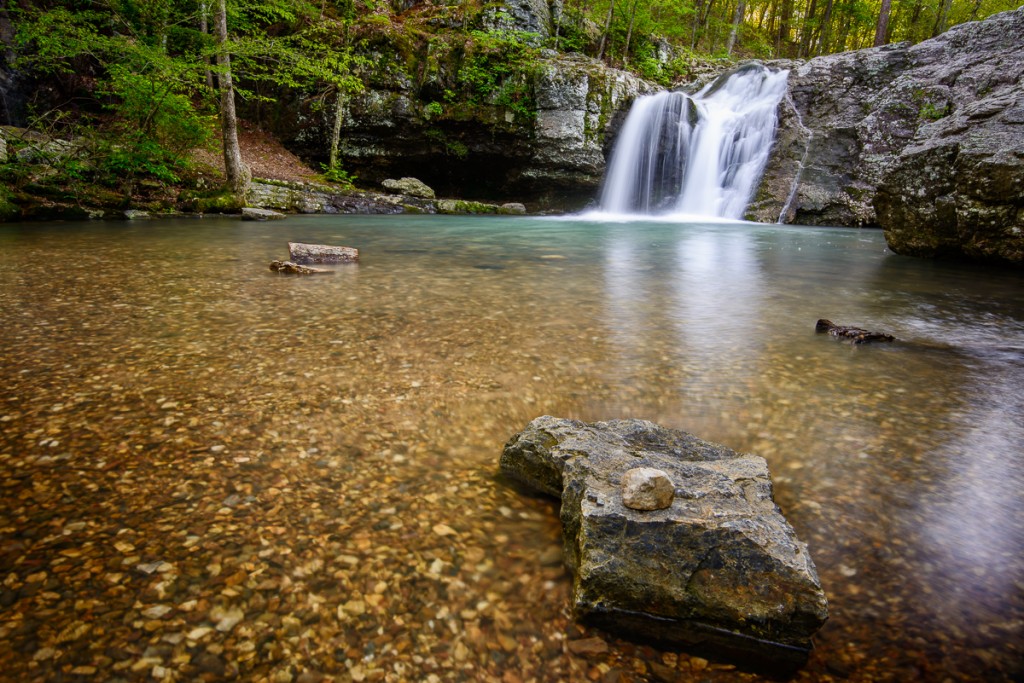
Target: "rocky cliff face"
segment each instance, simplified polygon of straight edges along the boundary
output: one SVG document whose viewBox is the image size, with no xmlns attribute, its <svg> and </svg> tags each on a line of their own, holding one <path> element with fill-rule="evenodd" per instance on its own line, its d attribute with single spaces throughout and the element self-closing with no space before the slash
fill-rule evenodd
<svg viewBox="0 0 1024 683">
<path fill-rule="evenodd" d="M 655 87 L 626 72 L 610 69 L 598 62 L 581 57 L 566 57 L 547 50 L 528 85 L 532 92 L 529 112 L 493 101 L 468 109 L 423 98 L 410 80 L 397 79 L 384 86 L 368 90 L 347 102 L 340 150 L 345 168 L 357 174 L 362 182 L 377 183 L 388 177 L 410 176 L 419 177 L 444 195 L 472 198 L 506 198 L 565 206 L 580 206 L 596 195 L 604 170 L 606 147 L 621 113 L 638 94 L 652 91 Z M 322 157 L 328 146 L 326 122 L 306 127 L 299 140 L 309 156 Z"/>
<path fill-rule="evenodd" d="M 566 208 L 580 207 L 597 195 L 604 168 L 606 147 L 634 97 L 657 88 L 629 73 L 609 68 L 595 60 L 538 48 L 539 39 L 551 32 L 551 12 L 544 0 L 511 0 L 490 7 L 470 24 L 454 25 L 458 30 L 420 44 L 396 30 L 380 30 L 363 43 L 363 54 L 375 65 L 363 92 L 345 100 L 340 152 L 344 169 L 357 175 L 361 185 L 371 186 L 387 178 L 410 176 L 420 178 L 444 196 L 484 199 L 513 199 Z M 313 160 L 326 161 L 332 129 L 333 109 L 294 105 L 274 128 L 290 147 Z M 505 50 L 519 52 L 518 61 L 506 58 Z"/>
<path fill-rule="evenodd" d="M 927 256 L 952 255 L 1019 263 L 1024 262 L 1024 85 L 1024 8 L 955 27 L 937 38 L 914 45 L 902 44 L 817 58 L 803 64 L 776 63 L 791 70 L 789 95 L 782 105 L 777 143 L 749 217 L 758 221 L 826 225 L 882 225 L 891 248 L 899 253 Z"/>
</svg>

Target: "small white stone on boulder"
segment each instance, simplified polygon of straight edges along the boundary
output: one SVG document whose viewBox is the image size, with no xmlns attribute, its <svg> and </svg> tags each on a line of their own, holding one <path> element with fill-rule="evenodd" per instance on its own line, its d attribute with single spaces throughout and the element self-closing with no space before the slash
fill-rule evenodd
<svg viewBox="0 0 1024 683">
<path fill-rule="evenodd" d="M 650 511 L 664 509 L 670 507 L 674 498 L 674 487 L 666 472 L 662 470 L 648 467 L 641 467 L 628 470 L 624 475 L 622 481 L 622 499 L 625 506 L 635 510 Z"/>
</svg>

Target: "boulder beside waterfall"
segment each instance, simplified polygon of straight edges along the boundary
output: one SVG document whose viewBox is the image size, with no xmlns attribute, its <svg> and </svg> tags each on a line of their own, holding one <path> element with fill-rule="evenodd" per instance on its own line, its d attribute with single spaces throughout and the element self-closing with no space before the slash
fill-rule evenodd
<svg viewBox="0 0 1024 683">
<path fill-rule="evenodd" d="M 806 62 L 771 62 L 771 66 L 790 69 L 788 95 L 780 106 L 777 140 L 758 192 L 746 215 L 749 220 L 817 225 L 880 225 L 893 252 L 919 256 L 954 256 L 1024 265 L 1024 211 L 1020 188 L 1024 178 L 1024 54 L 1024 7 L 956 26 L 936 37 L 914 45 L 903 43 L 818 57 Z"/>
<path fill-rule="evenodd" d="M 797 666 L 806 660 L 812 637 L 827 619 L 827 602 L 809 553 L 773 501 L 771 480 L 765 460 L 639 419 L 591 423 L 545 416 L 537 418 L 506 444 L 499 463 L 504 473 L 538 491 L 560 497 L 565 560 L 573 575 L 573 609 L 578 617 L 606 629 L 640 637 L 700 647 L 754 661 Z M 641 467 L 657 470 L 674 484 L 674 494 L 666 508 L 643 511 L 623 503 L 623 486 L 632 486 L 625 475 Z"/>
</svg>

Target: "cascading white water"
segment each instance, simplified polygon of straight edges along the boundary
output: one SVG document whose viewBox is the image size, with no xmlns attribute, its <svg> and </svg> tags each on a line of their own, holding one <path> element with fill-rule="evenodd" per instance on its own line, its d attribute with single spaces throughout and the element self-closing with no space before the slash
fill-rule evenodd
<svg viewBox="0 0 1024 683">
<path fill-rule="evenodd" d="M 734 219 L 741 218 L 755 190 L 768 158 L 777 122 L 777 107 L 786 91 L 787 71 L 774 72 L 758 64 L 750 64 L 719 78 L 692 97 L 680 92 L 665 92 L 640 98 L 634 103 L 616 143 L 607 172 L 601 199 L 601 210 L 608 213 L 635 214 L 679 213 Z"/>
</svg>

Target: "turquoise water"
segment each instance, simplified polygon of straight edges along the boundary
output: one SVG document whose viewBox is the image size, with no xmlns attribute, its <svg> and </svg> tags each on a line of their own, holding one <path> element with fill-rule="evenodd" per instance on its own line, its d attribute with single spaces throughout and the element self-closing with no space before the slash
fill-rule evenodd
<svg viewBox="0 0 1024 683">
<path fill-rule="evenodd" d="M 568 581 L 558 564 L 558 510 L 510 489 L 494 477 L 503 442 L 541 413 L 590 420 L 640 416 L 768 459 L 778 502 L 817 562 L 833 614 L 802 677 L 865 680 L 1011 680 L 1021 675 L 1024 604 L 1024 277 L 1018 272 L 910 259 L 891 254 L 878 231 L 723 223 L 607 222 L 592 219 L 297 216 L 266 224 L 224 219 L 0 226 L 0 476 L 0 564 L 9 578 L 0 666 L 26 679 L 83 666 L 111 676 L 118 658 L 89 649 L 89 639 L 130 637 L 135 600 L 155 600 L 148 577 L 120 569 L 111 544 L 130 535 L 139 564 L 176 556 L 165 602 L 175 609 L 154 624 L 154 640 L 202 624 L 188 600 L 239 603 L 254 632 L 281 615 L 315 610 L 306 650 L 238 656 L 242 675 L 268 675 L 288 657 L 299 670 L 406 681 L 431 671 L 444 680 L 487 680 L 511 670 L 524 679 L 557 680 L 621 670 L 628 680 L 655 680 L 657 667 L 731 681 L 737 672 L 574 626 L 567 615 Z M 277 276 L 267 264 L 286 257 L 288 240 L 359 247 L 362 261 L 307 278 Z M 853 346 L 813 333 L 818 317 L 896 335 L 895 344 Z M 289 589 L 318 561 L 325 580 L 304 579 L 310 598 L 259 603 L 259 581 L 287 574 Z M 170 669 L 194 648 L 228 652 L 238 643 L 215 630 L 190 647 L 188 638 L 155 655 Z M 80 618 L 87 600 L 126 604 L 86 614 L 104 632 L 62 641 L 61 619 Z M 208 567 L 231 567 L 238 556 L 252 590 L 225 597 Z M 610 650 L 581 658 L 562 647 L 564 641 L 597 634 Z M 54 537 L 73 539 L 102 570 L 55 550 Z M 366 603 L 357 618 L 342 609 L 354 600 Z M 236 516 L 247 521 L 224 527 L 225 506 Z M 35 588 L 29 577 L 42 568 L 51 573 Z M 170 506 L 154 516 L 151 500 Z"/>
</svg>

